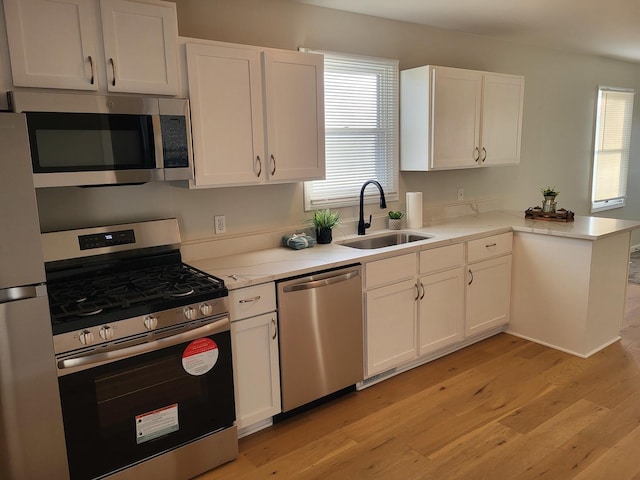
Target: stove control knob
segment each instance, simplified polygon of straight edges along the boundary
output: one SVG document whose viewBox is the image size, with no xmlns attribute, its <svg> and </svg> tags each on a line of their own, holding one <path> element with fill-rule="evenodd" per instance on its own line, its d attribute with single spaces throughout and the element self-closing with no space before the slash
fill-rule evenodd
<svg viewBox="0 0 640 480">
<path fill-rule="evenodd" d="M 200 312 L 205 316 L 209 316 L 212 314 L 213 308 L 210 304 L 206 303 L 202 303 L 200 306 Z"/>
<path fill-rule="evenodd" d="M 153 330 L 157 328 L 158 324 L 158 319 L 156 316 L 150 315 L 151 316 L 147 316 L 144 320 L 144 324 L 145 328 L 149 330 Z"/>
<path fill-rule="evenodd" d="M 94 340 L 94 336 L 92 332 L 88 330 L 83 330 L 85 331 L 80 332 L 79 337 L 78 336 L 80 342 L 84 345 L 90 345 L 92 344 Z"/>
<path fill-rule="evenodd" d="M 104 340 L 109 340 L 113 339 L 114 335 L 114 329 L 107 325 L 100 328 L 99 333 L 100 337 Z"/>
<path fill-rule="evenodd" d="M 190 320 L 194 320 L 197 316 L 197 311 L 194 307 L 190 306 L 188 306 L 184 308 L 183 312 L 186 319 Z"/>
</svg>

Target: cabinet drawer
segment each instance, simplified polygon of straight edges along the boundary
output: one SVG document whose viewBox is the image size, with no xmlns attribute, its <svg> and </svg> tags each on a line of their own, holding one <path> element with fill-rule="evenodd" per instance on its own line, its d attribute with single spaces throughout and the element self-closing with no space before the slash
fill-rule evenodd
<svg viewBox="0 0 640 480">
<path fill-rule="evenodd" d="M 476 240 L 470 241 L 467 244 L 467 259 L 468 263 L 471 263 L 498 256 L 512 252 L 512 232 L 508 232 L 503 234 L 495 235 Z"/>
<path fill-rule="evenodd" d="M 416 273 L 416 255 L 411 253 L 368 263 L 365 266 L 365 276 L 366 288 L 370 288 L 399 281 L 405 279 L 413 277 Z"/>
<path fill-rule="evenodd" d="M 463 244 L 458 244 L 437 248 L 420 252 L 420 274 L 434 272 L 463 265 L 464 261 L 464 253 Z"/>
<path fill-rule="evenodd" d="M 267 283 L 258 285 L 229 291 L 230 317 L 232 322 L 238 320 L 273 311 L 276 309 L 275 288 L 274 283 Z"/>
</svg>

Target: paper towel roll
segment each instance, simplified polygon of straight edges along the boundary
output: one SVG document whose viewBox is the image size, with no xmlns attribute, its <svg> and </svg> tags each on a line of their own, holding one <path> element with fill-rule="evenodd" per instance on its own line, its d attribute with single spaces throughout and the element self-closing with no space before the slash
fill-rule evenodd
<svg viewBox="0 0 640 480">
<path fill-rule="evenodd" d="M 406 192 L 406 202 L 407 224 L 407 228 L 422 228 L 423 224 L 422 201 L 422 192 Z"/>
</svg>

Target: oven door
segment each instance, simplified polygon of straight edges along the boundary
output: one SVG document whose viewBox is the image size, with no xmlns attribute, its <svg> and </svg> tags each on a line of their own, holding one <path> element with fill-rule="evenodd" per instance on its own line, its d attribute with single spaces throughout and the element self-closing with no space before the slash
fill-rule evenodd
<svg viewBox="0 0 640 480">
<path fill-rule="evenodd" d="M 59 377 L 66 440 L 71 480 L 98 478 L 233 425 L 235 418 L 230 334 L 229 329 L 152 351 L 87 368 Z M 166 344 L 172 342 L 170 337 L 160 341 Z"/>
</svg>

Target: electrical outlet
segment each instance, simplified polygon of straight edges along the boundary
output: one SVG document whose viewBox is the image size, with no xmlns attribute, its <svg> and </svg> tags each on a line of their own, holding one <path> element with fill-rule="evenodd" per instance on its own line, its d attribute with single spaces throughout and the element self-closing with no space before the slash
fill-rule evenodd
<svg viewBox="0 0 640 480">
<path fill-rule="evenodd" d="M 226 233 L 226 219 L 224 215 L 215 215 L 214 218 L 214 224 L 215 234 L 219 234 Z"/>
<path fill-rule="evenodd" d="M 464 200 L 464 189 L 460 187 L 460 188 L 457 189 L 457 198 L 459 201 Z"/>
</svg>

